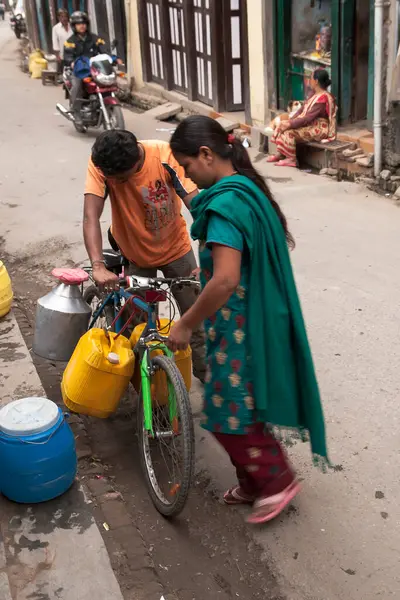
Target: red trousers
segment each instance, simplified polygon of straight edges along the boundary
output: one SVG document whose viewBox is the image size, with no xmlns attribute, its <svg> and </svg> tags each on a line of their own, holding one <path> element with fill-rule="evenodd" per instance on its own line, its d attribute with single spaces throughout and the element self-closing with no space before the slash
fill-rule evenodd
<svg viewBox="0 0 400 600">
<path fill-rule="evenodd" d="M 213 434 L 220 444 L 224 447 L 236 469 L 239 484 L 244 493 L 255 498 L 267 497 L 280 493 L 294 481 L 295 475 L 286 455 L 280 444 L 262 422 L 253 426 L 253 432 L 243 435 L 239 435 L 215 433 Z"/>
</svg>

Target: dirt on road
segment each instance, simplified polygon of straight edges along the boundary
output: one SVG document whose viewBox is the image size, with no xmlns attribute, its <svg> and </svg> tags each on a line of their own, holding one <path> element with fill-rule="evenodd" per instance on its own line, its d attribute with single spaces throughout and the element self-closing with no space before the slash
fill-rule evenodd
<svg viewBox="0 0 400 600">
<path fill-rule="evenodd" d="M 136 436 L 135 399 L 132 393 L 125 401 L 113 418 L 103 421 L 85 417 L 77 419 L 75 432 L 78 437 L 79 472 L 82 483 L 87 482 L 92 493 L 94 514 L 110 554 L 111 562 L 126 600 L 135 600 L 137 588 L 155 581 L 154 596 L 158 600 L 163 593 L 166 600 L 245 599 L 286 600 L 261 551 L 254 543 L 239 511 L 225 507 L 216 496 L 206 472 L 197 472 L 194 487 L 182 516 L 173 521 L 164 520 L 154 508 L 147 494 L 140 470 Z M 7 256 L 2 253 L 13 282 L 15 297 L 14 310 L 29 350 L 32 346 L 36 301 L 52 287 L 52 278 L 46 275 L 51 269 L 46 263 L 53 251 L 57 252 L 58 264 L 62 255 L 68 267 L 69 248 L 60 244 L 55 250 L 48 241 L 46 247 L 31 249 L 29 256 Z M 60 383 L 64 364 L 44 360 L 31 353 L 47 396 L 61 405 Z M 106 506 L 95 499 L 98 489 L 110 500 Z M 140 542 L 139 547 L 136 532 L 139 532 Z"/>
</svg>

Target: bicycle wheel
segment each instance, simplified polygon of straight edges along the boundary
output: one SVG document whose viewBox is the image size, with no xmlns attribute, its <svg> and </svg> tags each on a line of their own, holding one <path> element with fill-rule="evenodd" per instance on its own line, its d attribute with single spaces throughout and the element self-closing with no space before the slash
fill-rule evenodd
<svg viewBox="0 0 400 600">
<path fill-rule="evenodd" d="M 138 435 L 141 464 L 152 501 L 159 512 L 166 517 L 175 517 L 183 510 L 193 478 L 194 466 L 194 429 L 191 408 L 188 394 L 181 374 L 175 363 L 171 358 L 159 355 L 150 359 L 152 369 L 164 372 L 167 378 L 169 393 L 168 406 L 158 406 L 153 403 L 153 423 L 154 437 L 144 429 L 144 407 L 142 395 L 140 398 L 138 410 Z M 176 418 L 171 424 L 170 411 L 171 402 L 176 404 Z"/>
<path fill-rule="evenodd" d="M 86 303 L 92 308 L 92 316 L 101 305 L 104 300 L 99 290 L 96 285 L 91 285 L 84 291 L 83 298 Z M 114 307 L 110 305 L 111 306 L 105 306 L 102 312 L 91 327 L 98 327 L 96 328 L 106 329 L 111 326 L 114 319 Z"/>
</svg>

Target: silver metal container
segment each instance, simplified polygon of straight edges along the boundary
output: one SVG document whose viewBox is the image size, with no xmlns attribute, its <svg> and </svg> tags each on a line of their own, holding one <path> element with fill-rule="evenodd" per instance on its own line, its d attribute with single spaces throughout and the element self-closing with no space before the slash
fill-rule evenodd
<svg viewBox="0 0 400 600">
<path fill-rule="evenodd" d="M 33 346 L 33 350 L 38 356 L 57 361 L 68 361 L 81 337 L 87 330 L 91 314 L 91 308 L 83 299 L 79 286 L 61 283 L 49 293 L 38 300 L 37 305 L 35 330 Z"/>
<path fill-rule="evenodd" d="M 58 65 L 57 56 L 53 54 L 46 54 L 44 58 L 46 59 L 47 63 L 47 70 L 54 72 L 58 72 Z"/>
</svg>

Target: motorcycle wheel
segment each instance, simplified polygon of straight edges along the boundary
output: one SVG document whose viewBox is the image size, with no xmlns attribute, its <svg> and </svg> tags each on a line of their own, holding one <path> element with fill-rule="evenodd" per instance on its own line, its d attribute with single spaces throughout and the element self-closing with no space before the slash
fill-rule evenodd
<svg viewBox="0 0 400 600">
<path fill-rule="evenodd" d="M 116 130 L 125 130 L 125 122 L 121 106 L 117 105 L 108 105 L 107 110 L 108 115 L 111 125 L 111 129 Z M 103 124 L 105 129 L 106 129 L 105 121 Z"/>
</svg>

